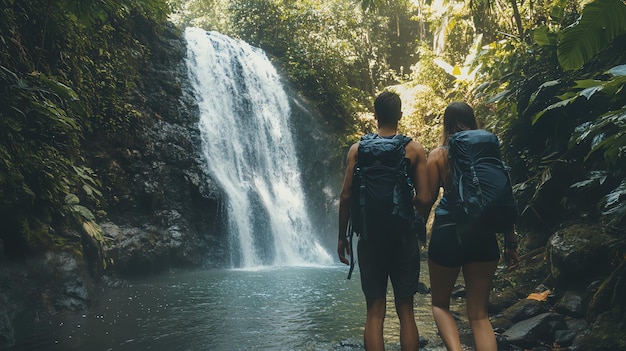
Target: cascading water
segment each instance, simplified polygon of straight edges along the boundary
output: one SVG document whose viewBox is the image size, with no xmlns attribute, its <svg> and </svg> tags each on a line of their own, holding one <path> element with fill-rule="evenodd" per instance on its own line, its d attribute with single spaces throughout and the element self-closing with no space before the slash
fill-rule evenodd
<svg viewBox="0 0 626 351">
<path fill-rule="evenodd" d="M 204 155 L 210 172 L 223 189 L 228 201 L 227 206 L 233 266 L 246 268 L 270 265 L 295 265 L 328 264 L 332 262 L 330 255 L 320 244 L 307 213 L 298 162 L 289 126 L 290 110 L 288 98 L 280 82 L 279 76 L 264 53 L 242 41 L 236 40 L 215 32 L 209 32 L 196 28 L 186 28 L 185 35 L 187 46 L 187 66 L 200 112 L 199 126 L 202 138 Z"/>
</svg>

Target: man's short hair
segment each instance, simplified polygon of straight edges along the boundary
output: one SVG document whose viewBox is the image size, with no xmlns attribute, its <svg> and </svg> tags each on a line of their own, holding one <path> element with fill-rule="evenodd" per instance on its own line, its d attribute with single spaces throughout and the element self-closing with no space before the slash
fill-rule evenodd
<svg viewBox="0 0 626 351">
<path fill-rule="evenodd" d="M 376 98 L 374 103 L 374 107 L 379 123 L 386 125 L 396 125 L 399 120 L 401 116 L 401 100 L 398 94 L 394 92 L 390 91 L 385 91 L 380 94 Z"/>
</svg>

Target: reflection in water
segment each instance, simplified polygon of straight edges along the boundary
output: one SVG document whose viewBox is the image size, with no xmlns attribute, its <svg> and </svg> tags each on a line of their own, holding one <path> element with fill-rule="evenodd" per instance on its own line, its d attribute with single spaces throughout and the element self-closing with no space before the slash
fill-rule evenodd
<svg viewBox="0 0 626 351">
<path fill-rule="evenodd" d="M 18 345 L 13 350 L 196 350 L 337 350 L 342 342 L 361 344 L 365 314 L 365 305 L 357 273 L 351 281 L 345 279 L 347 271 L 345 266 L 327 266 L 323 267 L 278 267 L 250 270 L 217 270 L 170 274 L 132 282 L 131 286 L 102 292 L 94 308 L 84 313 L 68 313 L 57 316 L 31 330 L 29 335 L 18 336 Z M 421 335 L 429 340 L 428 350 L 442 350 L 430 309 L 430 296 L 417 294 L 416 299 L 416 317 Z M 391 350 L 399 349 L 399 328 L 391 293 L 388 297 L 388 314 L 385 326 L 385 339 Z M 422 277 L 428 277 L 425 263 Z"/>
</svg>

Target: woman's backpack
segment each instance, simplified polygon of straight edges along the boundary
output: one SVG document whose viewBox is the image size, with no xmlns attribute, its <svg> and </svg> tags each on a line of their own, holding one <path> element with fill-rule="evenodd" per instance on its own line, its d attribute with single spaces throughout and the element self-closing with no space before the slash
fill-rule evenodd
<svg viewBox="0 0 626 351">
<path fill-rule="evenodd" d="M 468 235 L 487 234 L 497 232 L 503 232 L 512 228 L 517 218 L 517 211 L 513 195 L 509 169 L 501 159 L 499 139 L 492 133 L 478 129 L 458 132 L 449 137 L 449 160 L 451 179 L 451 187 L 447 195 L 450 205 L 451 212 L 456 224 L 457 236 L 460 242 L 472 239 Z"/>
</svg>

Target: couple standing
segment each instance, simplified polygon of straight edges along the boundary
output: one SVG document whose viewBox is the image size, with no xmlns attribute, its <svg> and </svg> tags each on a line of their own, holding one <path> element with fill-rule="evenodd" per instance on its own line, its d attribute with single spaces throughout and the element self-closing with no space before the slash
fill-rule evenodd
<svg viewBox="0 0 626 351">
<path fill-rule="evenodd" d="M 426 219 L 439 193 L 439 188 L 443 186 L 444 196 L 435 214 L 435 222 L 428 249 L 428 259 L 433 316 L 445 347 L 450 351 L 460 351 L 461 347 L 457 325 L 449 309 L 452 290 L 461 270 L 465 281 L 467 312 L 477 351 L 497 351 L 495 335 L 488 317 L 488 298 L 500 253 L 495 233 L 484 236 L 479 240 L 463 245 L 458 242 L 454 225 L 440 225 L 449 220 L 449 216 L 445 216 L 446 196 L 450 182 L 450 171 L 448 163 L 448 138 L 456 132 L 478 128 L 472 108 L 465 103 L 457 102 L 449 104 L 444 113 L 442 144 L 430 152 L 428 159 L 422 145 L 412 139 L 405 146 L 405 157 L 408 163 L 408 172 L 416 191 L 413 204 L 421 215 Z M 386 310 L 387 281 L 389 277 L 393 287 L 396 311 L 400 322 L 400 343 L 403 351 L 416 351 L 419 347 L 419 336 L 414 316 L 413 299 L 417 289 L 420 268 L 419 245 L 409 222 L 392 217 L 371 216 L 366 219 L 368 229 L 367 240 L 360 239 L 358 245 L 359 264 L 362 288 L 366 299 L 367 311 L 364 335 L 365 348 L 369 351 L 384 350 L 383 327 Z M 349 222 L 354 170 L 359 152 L 359 143 L 354 143 L 349 150 L 347 158 L 347 167 L 340 198 L 338 253 L 341 263 L 348 264 L 346 256 L 352 254 L 346 234 Z M 387 91 L 380 94 L 374 102 L 375 117 L 378 124 L 377 136 L 381 138 L 392 138 L 397 134 L 398 122 L 402 116 L 400 98 L 396 93 Z M 509 268 L 515 267 L 518 261 L 513 228 L 505 234 L 508 243 L 505 254 Z"/>
</svg>

